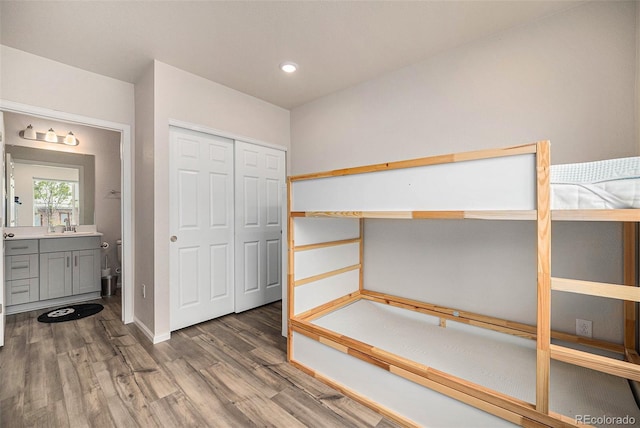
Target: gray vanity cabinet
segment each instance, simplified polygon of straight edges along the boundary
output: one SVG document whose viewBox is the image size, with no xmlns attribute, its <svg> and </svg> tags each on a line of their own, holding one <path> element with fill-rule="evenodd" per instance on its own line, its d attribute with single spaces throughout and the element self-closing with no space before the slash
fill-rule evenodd
<svg viewBox="0 0 640 428">
<path fill-rule="evenodd" d="M 40 300 L 55 298 L 100 291 L 100 237 L 76 237 L 70 238 L 40 239 Z"/>
</svg>

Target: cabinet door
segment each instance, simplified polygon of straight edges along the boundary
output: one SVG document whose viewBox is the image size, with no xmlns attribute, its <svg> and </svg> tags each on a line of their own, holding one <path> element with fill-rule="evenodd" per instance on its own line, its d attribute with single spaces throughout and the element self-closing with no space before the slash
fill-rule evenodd
<svg viewBox="0 0 640 428">
<path fill-rule="evenodd" d="M 42 300 L 67 296 L 72 295 L 72 269 L 71 264 L 72 252 L 54 252 L 40 254 L 40 299 Z"/>
<path fill-rule="evenodd" d="M 101 286 L 100 281 L 100 250 L 81 250 L 79 251 L 73 251 L 72 255 L 73 259 L 73 281 L 72 294 L 79 294 L 100 291 Z"/>
</svg>

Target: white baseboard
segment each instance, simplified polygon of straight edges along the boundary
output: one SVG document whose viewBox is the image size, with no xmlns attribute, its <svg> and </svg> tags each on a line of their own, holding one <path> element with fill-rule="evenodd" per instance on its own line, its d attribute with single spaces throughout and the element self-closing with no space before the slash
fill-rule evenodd
<svg viewBox="0 0 640 428">
<path fill-rule="evenodd" d="M 154 338 L 153 344 L 155 344 L 166 341 L 170 339 L 170 333 L 165 333 L 167 334 L 156 335 Z"/>
<path fill-rule="evenodd" d="M 159 335 L 156 336 L 144 323 L 134 316 L 134 323 L 149 340 L 154 344 L 156 344 L 170 339 L 170 333 Z"/>
</svg>

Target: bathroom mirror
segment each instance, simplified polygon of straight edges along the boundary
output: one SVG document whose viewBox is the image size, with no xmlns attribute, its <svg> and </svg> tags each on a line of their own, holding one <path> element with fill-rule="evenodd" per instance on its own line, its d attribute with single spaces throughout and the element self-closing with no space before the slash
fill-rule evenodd
<svg viewBox="0 0 640 428">
<path fill-rule="evenodd" d="M 6 227 L 22 227 L 68 224 L 94 224 L 95 186 L 95 157 L 92 155 L 55 151 L 22 146 L 5 145 L 6 176 L 4 181 L 6 186 Z"/>
</svg>

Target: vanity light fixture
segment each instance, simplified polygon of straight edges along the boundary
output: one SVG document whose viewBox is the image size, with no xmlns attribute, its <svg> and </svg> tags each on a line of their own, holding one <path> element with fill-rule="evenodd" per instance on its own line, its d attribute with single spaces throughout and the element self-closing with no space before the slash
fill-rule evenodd
<svg viewBox="0 0 640 428">
<path fill-rule="evenodd" d="M 280 64 L 280 69 L 285 72 L 287 73 L 291 73 L 295 72 L 298 68 L 298 66 L 296 63 L 290 62 L 284 62 Z"/>
<path fill-rule="evenodd" d="M 60 136 L 56 134 L 52 127 L 45 133 L 37 132 L 33 129 L 32 125 L 28 125 L 26 129 L 19 132 L 19 136 L 25 139 L 30 140 L 39 141 L 76 146 L 80 143 L 71 131 L 65 136 Z"/>
<path fill-rule="evenodd" d="M 37 135 L 31 124 L 29 124 L 27 128 L 23 131 L 23 133 L 22 137 L 26 139 L 30 139 L 34 140 L 37 139 Z"/>
<path fill-rule="evenodd" d="M 46 132 L 45 137 L 45 141 L 53 143 L 57 143 L 58 141 L 58 137 L 52 127 Z"/>
<path fill-rule="evenodd" d="M 72 132 L 70 131 L 65 137 L 63 141 L 64 144 L 73 146 L 77 145 L 77 140 Z"/>
</svg>

